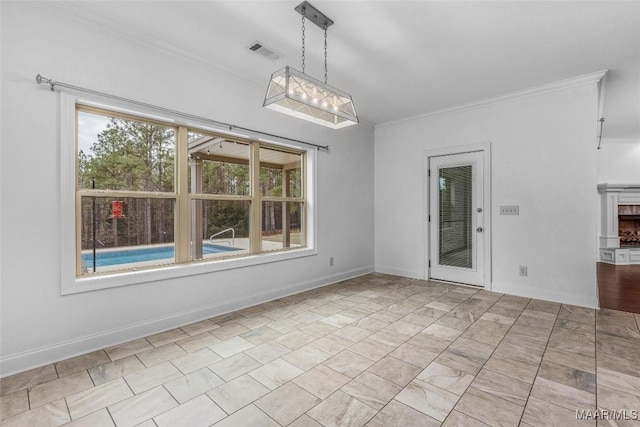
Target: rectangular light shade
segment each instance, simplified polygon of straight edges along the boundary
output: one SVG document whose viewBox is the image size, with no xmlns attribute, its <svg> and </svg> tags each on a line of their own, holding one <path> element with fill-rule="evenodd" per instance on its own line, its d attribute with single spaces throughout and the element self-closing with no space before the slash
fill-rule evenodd
<svg viewBox="0 0 640 427">
<path fill-rule="evenodd" d="M 351 96 L 299 71 L 288 66 L 272 74 L 263 106 L 293 116 L 318 124 L 332 128 L 337 129 L 349 126 L 359 122 Z"/>
</svg>

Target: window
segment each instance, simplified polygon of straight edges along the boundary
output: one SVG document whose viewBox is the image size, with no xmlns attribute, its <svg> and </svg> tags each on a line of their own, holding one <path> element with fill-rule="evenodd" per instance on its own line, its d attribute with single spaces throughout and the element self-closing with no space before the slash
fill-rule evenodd
<svg viewBox="0 0 640 427">
<path fill-rule="evenodd" d="M 307 228 L 309 217 L 308 188 L 309 151 L 227 134 L 197 126 L 177 124 L 171 121 L 74 103 L 76 132 L 75 169 L 75 276 L 78 281 L 135 273 L 137 278 L 142 273 L 170 267 L 194 267 L 193 274 L 289 258 L 275 255 L 307 248 L 312 236 Z M 192 273 L 184 271 L 173 276 Z"/>
</svg>

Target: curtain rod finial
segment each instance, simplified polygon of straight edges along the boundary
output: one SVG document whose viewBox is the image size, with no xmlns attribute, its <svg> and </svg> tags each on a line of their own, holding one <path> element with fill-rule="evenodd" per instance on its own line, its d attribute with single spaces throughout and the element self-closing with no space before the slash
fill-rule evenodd
<svg viewBox="0 0 640 427">
<path fill-rule="evenodd" d="M 54 82 L 50 79 L 44 77 L 39 74 L 38 73 L 35 79 L 37 83 L 37 84 L 48 83 L 50 86 L 50 90 L 53 91 L 54 91 L 55 82 Z"/>
</svg>

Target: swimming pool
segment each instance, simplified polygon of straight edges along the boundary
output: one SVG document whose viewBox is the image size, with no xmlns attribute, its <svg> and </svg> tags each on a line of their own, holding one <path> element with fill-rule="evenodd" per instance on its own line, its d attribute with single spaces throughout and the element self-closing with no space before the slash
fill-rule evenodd
<svg viewBox="0 0 640 427">
<path fill-rule="evenodd" d="M 96 267 L 104 267 L 124 264 L 171 259 L 175 257 L 175 247 L 172 245 L 163 246 L 103 251 L 97 251 L 96 256 Z M 225 252 L 235 251 L 240 249 L 232 247 L 205 243 L 203 246 L 203 255 Z M 93 270 L 93 253 L 82 253 L 82 260 L 88 270 Z"/>
</svg>

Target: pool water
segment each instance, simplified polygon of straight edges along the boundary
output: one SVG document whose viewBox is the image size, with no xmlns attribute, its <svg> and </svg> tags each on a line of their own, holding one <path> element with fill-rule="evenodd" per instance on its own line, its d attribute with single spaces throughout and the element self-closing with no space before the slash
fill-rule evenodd
<svg viewBox="0 0 640 427">
<path fill-rule="evenodd" d="M 96 267 L 103 267 L 124 264 L 162 260 L 175 258 L 175 246 L 160 246 L 158 247 L 151 247 L 135 249 L 126 249 L 111 251 L 98 251 L 96 254 Z M 203 246 L 203 255 L 240 250 L 237 248 L 206 243 Z M 93 253 L 82 253 L 82 259 L 88 270 L 93 270 Z"/>
</svg>

